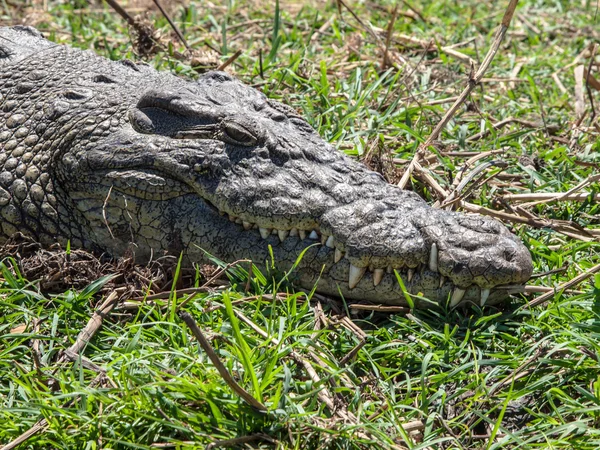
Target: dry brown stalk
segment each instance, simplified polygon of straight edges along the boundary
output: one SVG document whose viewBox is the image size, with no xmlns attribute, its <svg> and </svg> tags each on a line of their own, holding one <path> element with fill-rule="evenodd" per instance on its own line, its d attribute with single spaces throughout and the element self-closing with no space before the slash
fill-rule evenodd
<svg viewBox="0 0 600 450">
<path fill-rule="evenodd" d="M 118 298 L 119 290 L 115 290 L 110 294 L 95 312 L 84 328 L 79 334 L 75 342 L 66 352 L 72 355 L 78 355 L 89 342 L 99 329 L 104 319 L 116 305 Z"/>
<path fill-rule="evenodd" d="M 123 309 L 132 309 L 132 302 L 149 301 L 165 299 L 169 299 L 175 292 L 180 295 L 189 295 L 197 293 L 203 293 L 212 291 L 214 288 L 212 286 L 213 282 L 219 278 L 228 270 L 238 264 L 243 263 L 251 263 L 251 260 L 241 259 L 228 264 L 224 267 L 220 269 L 203 285 L 199 287 L 176 290 L 177 291 L 172 290 L 160 292 L 155 294 L 132 298 L 131 297 L 130 302 L 125 304 Z M 177 310 L 179 311 L 192 297 L 190 297 L 179 304 Z"/>
<path fill-rule="evenodd" d="M 497 288 L 503 290 L 513 293 L 523 293 L 527 294 L 540 293 L 554 292 L 554 288 L 544 286 L 532 285 L 504 285 Z M 564 292 L 575 294 L 581 294 L 582 291 L 573 290 L 569 290 Z M 538 277 L 538 274 L 536 274 L 531 278 Z M 547 275 L 547 273 L 541 275 Z"/>
<path fill-rule="evenodd" d="M 543 128 L 544 124 L 539 122 L 535 122 L 513 117 L 510 117 L 493 124 L 493 128 L 497 130 L 507 125 L 514 123 L 527 127 L 532 128 Z M 486 137 L 490 132 L 489 128 L 483 131 L 473 135 L 466 139 L 469 143 L 480 139 Z M 547 130 L 553 133 L 558 131 L 559 127 L 555 125 L 549 125 Z"/>
<path fill-rule="evenodd" d="M 596 175 L 591 175 L 566 192 L 562 193 L 551 201 L 561 201 L 566 199 L 570 196 L 577 193 L 577 192 L 593 183 L 600 181 L 600 174 L 594 174 Z M 540 200 L 522 205 L 522 207 L 527 207 L 536 205 L 542 203 L 548 202 L 548 200 Z"/>
<path fill-rule="evenodd" d="M 332 413 L 336 411 L 333 397 L 326 388 L 315 370 L 312 366 L 311 363 L 295 351 L 291 351 L 289 355 L 295 362 L 304 368 L 315 385 L 315 386 L 323 386 L 317 393 L 318 398 L 325 404 Z M 252 321 L 239 311 L 234 311 L 234 312 L 238 318 L 249 326 L 258 334 L 269 341 L 276 346 L 280 345 L 280 341 L 276 338 L 269 335 Z"/>
<path fill-rule="evenodd" d="M 483 76 L 491 64 L 505 36 L 519 0 L 510 0 L 509 4 L 506 9 L 500 25 L 497 31 L 491 46 L 479 68 L 474 75 L 470 76 L 467 85 L 457 99 L 437 125 L 424 143 L 420 145 L 417 151 L 398 184 L 401 188 L 405 188 L 417 164 L 423 156 L 427 148 L 431 146 L 439 137 L 442 131 L 461 106 L 467 99 L 475 88 L 480 82 Z"/>
<path fill-rule="evenodd" d="M 325 386 L 310 362 L 300 354 L 292 350 L 288 355 L 299 365 L 303 367 L 313 382 L 315 386 L 322 386 L 317 395 L 320 401 L 324 403 L 331 412 L 346 422 L 355 424 L 359 422 L 356 417 L 352 412 L 348 411 L 345 405 L 336 405 L 332 395 Z M 251 327 L 257 333 L 275 345 L 279 345 L 280 341 L 276 338 L 268 334 L 252 321 L 240 312 L 234 310 L 234 312 L 239 319 Z M 356 429 L 356 434 L 364 438 L 375 439 L 369 434 Z M 311 356 L 321 365 L 327 366 L 319 362 L 319 358 L 314 352 L 310 352 Z M 396 450 L 405 450 L 405 447 L 395 445 L 390 447 Z"/>
<path fill-rule="evenodd" d="M 258 441 L 265 441 L 271 443 L 269 444 L 278 444 L 277 440 L 263 433 L 257 433 L 252 435 L 242 436 L 225 440 L 219 440 L 212 443 L 206 446 L 206 450 L 210 450 L 216 448 L 225 448 L 227 447 L 240 448 L 247 447 L 242 444 L 247 444 L 251 442 Z M 251 448 L 255 446 L 253 446 L 247 446 Z M 275 447 L 279 447 L 278 445 Z"/>
<path fill-rule="evenodd" d="M 592 124 L 596 116 L 596 114 L 593 96 L 591 90 L 591 80 L 596 81 L 591 75 L 591 71 L 592 71 L 596 53 L 597 49 L 597 44 L 593 43 L 591 46 L 590 54 L 591 52 L 589 64 L 587 69 L 584 68 L 584 76 L 586 81 L 585 85 L 589 100 L 591 109 L 591 115 L 589 123 Z M 596 89 L 600 90 L 597 85 Z"/>
<path fill-rule="evenodd" d="M 193 317 L 188 312 L 180 312 L 179 316 L 188 327 L 223 379 L 232 389 L 233 391 L 253 407 L 260 411 L 267 411 L 267 408 L 262 403 L 241 387 L 229 373 L 208 341 L 196 323 Z"/>
<path fill-rule="evenodd" d="M 368 304 L 355 303 L 347 305 L 349 309 L 354 310 L 372 311 L 390 313 L 406 313 L 410 311 L 410 308 L 401 306 L 383 305 L 376 305 Z"/>
<path fill-rule="evenodd" d="M 482 83 L 524 83 L 529 81 L 527 79 L 512 77 L 490 77 L 488 78 L 483 78 L 479 81 Z"/>
<path fill-rule="evenodd" d="M 222 71 L 223 70 L 231 64 L 242 54 L 242 51 L 243 50 L 239 49 L 231 56 L 216 69 L 220 71 Z"/>
<path fill-rule="evenodd" d="M 537 228 L 550 228 L 567 236 L 587 242 L 597 240 L 594 230 L 582 229 L 577 227 L 571 222 L 562 221 L 539 218 L 530 213 L 528 216 L 508 213 L 507 212 L 494 210 L 478 205 L 473 204 L 462 200 L 459 205 L 468 212 L 491 216 L 503 221 L 514 223 L 525 224 Z"/>
<path fill-rule="evenodd" d="M 169 24 L 175 32 L 178 38 L 182 43 L 185 47 L 187 51 L 191 51 L 191 49 L 187 42 L 182 33 L 177 26 L 172 20 L 169 15 L 163 7 L 159 0 L 153 0 L 153 1 L 165 18 Z"/>
<path fill-rule="evenodd" d="M 465 169 L 471 165 L 476 161 L 483 158 L 484 156 L 478 155 L 468 160 L 459 172 L 452 185 L 452 189 L 443 201 L 439 202 L 436 202 L 435 207 L 444 208 L 448 208 L 470 194 L 474 189 L 492 179 L 496 174 L 488 177 L 486 173 L 482 173 L 488 168 L 494 166 L 499 167 L 504 167 L 506 164 L 501 161 L 489 161 L 478 165 L 467 174 L 462 176 L 465 172 Z M 463 191 L 469 182 L 470 182 L 476 177 L 478 177 L 476 181 L 467 189 Z"/>
<path fill-rule="evenodd" d="M 353 360 L 360 350 L 366 343 L 366 341 L 365 340 L 361 340 L 354 348 L 339 361 L 339 366 L 342 367 L 346 366 L 349 361 Z"/>
<path fill-rule="evenodd" d="M 79 334 L 74 344 L 69 347 L 66 351 L 62 353 L 57 362 L 59 367 L 61 363 L 68 359 L 75 360 L 80 359 L 80 353 L 87 344 L 99 329 L 102 323 L 103 319 L 107 316 L 117 303 L 119 293 L 123 292 L 124 288 L 113 291 L 97 309 L 86 325 Z M 0 450 L 12 450 L 39 432 L 47 429 L 49 425 L 46 419 L 41 419 L 26 431 L 14 440 L 0 448 Z M 93 370 L 99 372 L 98 376 L 90 383 L 90 387 L 97 385 L 105 376 L 103 369 L 96 370 L 97 366 Z M 68 407 L 74 403 L 76 399 L 72 399 L 63 406 Z"/>
<path fill-rule="evenodd" d="M 133 17 L 122 7 L 120 5 L 116 0 L 106 0 L 107 3 L 124 19 L 125 19 L 130 26 L 135 27 L 137 26 L 137 24 Z"/>
<path fill-rule="evenodd" d="M 428 23 L 428 22 L 419 10 L 418 10 L 406 1 L 405 0 L 401 0 L 402 3 L 416 16 L 423 22 Z"/>
<path fill-rule="evenodd" d="M 552 75 L 552 77 L 560 91 L 564 94 L 567 94 L 568 92 L 564 85 L 561 81 L 558 76 L 558 72 L 554 72 Z"/>
<path fill-rule="evenodd" d="M 576 116 L 579 122 L 582 120 L 585 112 L 584 87 L 584 71 L 585 69 L 583 65 L 577 65 L 574 70 L 575 84 L 575 110 Z"/>
<path fill-rule="evenodd" d="M 591 72 L 587 70 L 589 69 L 584 69 L 584 75 L 587 81 L 588 86 L 598 91 L 600 91 L 600 81 L 598 81 L 595 77 L 591 75 Z"/>
<path fill-rule="evenodd" d="M 427 41 L 407 35 L 401 34 L 396 36 L 395 40 L 399 42 L 406 43 L 415 44 L 421 46 L 426 52 L 433 51 L 437 52 L 439 48 L 439 50 L 446 54 L 462 61 L 466 63 L 470 66 L 472 64 L 476 64 L 474 60 L 468 56 L 454 49 L 453 46 L 442 46 L 438 48 L 435 44 L 434 39 Z"/>
<path fill-rule="evenodd" d="M 381 70 L 383 71 L 387 70 L 390 65 L 389 49 L 393 32 L 394 26 L 398 13 L 398 4 L 396 4 L 392 12 L 392 16 L 387 28 L 386 33 L 385 47 L 383 52 Z"/>
<path fill-rule="evenodd" d="M 0 447 L 0 450 L 11 450 L 17 447 L 21 444 L 25 442 L 31 437 L 39 432 L 48 429 L 48 423 L 46 419 L 42 419 L 37 422 L 31 427 L 14 440 L 2 447 Z"/>
<path fill-rule="evenodd" d="M 589 278 L 596 273 L 600 271 L 600 264 L 598 264 L 589 269 L 585 271 L 579 275 L 564 283 L 558 286 L 550 292 L 543 294 L 532 301 L 522 306 L 523 309 L 528 309 L 539 305 L 544 303 L 554 297 L 557 293 L 562 292 L 568 289 L 573 286 L 577 285 L 582 282 Z"/>
<path fill-rule="evenodd" d="M 336 0 L 337 6 L 341 14 L 341 8 L 342 6 L 347 10 L 366 32 L 370 34 L 381 47 L 384 48 L 384 44 L 378 35 L 374 32 L 373 28 L 370 23 L 368 27 L 350 7 L 346 4 L 344 0 Z"/>
<path fill-rule="evenodd" d="M 588 192 L 581 193 L 570 194 L 560 193 L 538 193 L 516 194 L 506 194 L 501 196 L 502 200 L 512 202 L 533 202 L 536 204 L 544 202 L 569 201 L 573 201 L 582 202 L 588 200 L 592 194 Z M 600 194 L 593 194 L 592 200 L 597 202 L 600 201 Z"/>
<path fill-rule="evenodd" d="M 531 23 L 523 14 L 519 13 L 517 16 L 522 23 L 534 33 L 538 35 L 542 34 L 541 30 Z"/>
</svg>

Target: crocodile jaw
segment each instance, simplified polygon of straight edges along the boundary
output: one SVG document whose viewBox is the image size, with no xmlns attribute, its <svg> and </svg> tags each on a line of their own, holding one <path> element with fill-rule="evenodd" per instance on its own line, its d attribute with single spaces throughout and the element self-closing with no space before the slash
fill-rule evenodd
<svg viewBox="0 0 600 450">
<path fill-rule="evenodd" d="M 4 152 L 0 156 L 1 240 L 20 230 L 50 246 L 58 240 L 120 257 L 131 248 L 141 262 L 161 255 L 185 253 L 188 263 L 205 259 L 204 250 L 223 260 L 253 259 L 257 264 L 274 258 L 281 269 L 289 270 L 303 253 L 302 260 L 293 271 L 299 284 L 309 290 L 316 284 L 321 292 L 382 303 L 399 303 L 404 299 L 395 270 L 411 294 L 422 294 L 438 303 L 458 304 L 471 298 L 490 302 L 502 297 L 499 286 L 524 283 L 531 273 L 531 258 L 526 248 L 500 224 L 492 220 L 431 209 L 414 194 L 387 185 L 380 176 L 330 147 L 293 109 L 271 100 L 225 73 L 208 73 L 195 83 L 130 62 L 112 62 L 91 53 L 49 43 L 31 28 L 0 28 L 3 76 L 0 91 L 4 101 L 0 124 Z"/>
</svg>

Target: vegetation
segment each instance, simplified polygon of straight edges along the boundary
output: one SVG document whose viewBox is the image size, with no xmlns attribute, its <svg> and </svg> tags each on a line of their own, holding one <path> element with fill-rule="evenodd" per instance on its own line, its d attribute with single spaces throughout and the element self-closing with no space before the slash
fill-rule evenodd
<svg viewBox="0 0 600 450">
<path fill-rule="evenodd" d="M 469 181 L 461 192 L 468 203 L 507 213 L 508 224 L 531 248 L 537 275 L 528 291 L 502 307 L 386 313 L 353 309 L 342 302 L 288 290 L 284 279 L 266 279 L 260 266 L 234 265 L 216 273 L 206 266 L 191 274 L 170 273 L 168 282 L 157 280 L 167 272 L 154 268 L 134 268 L 122 262 L 108 267 L 99 263 L 83 275 L 73 263 L 76 251 L 35 252 L 37 264 L 54 275 L 33 270 L 21 247 L 0 264 L 0 444 L 10 449 L 17 438 L 32 429 L 19 448 L 203 448 L 208 445 L 261 448 L 392 448 L 431 449 L 562 448 L 595 449 L 600 447 L 600 277 L 593 274 L 600 262 L 599 185 L 600 124 L 591 100 L 599 104 L 600 57 L 593 44 L 600 41 L 598 6 L 594 1 L 528 0 L 520 3 L 508 33 L 484 79 L 424 155 L 424 172 L 414 172 L 408 186 L 432 202 L 445 200 L 430 180 L 450 194 L 458 176 Z M 3 24 L 26 23 L 40 28 L 51 40 L 89 49 L 111 58 L 143 59 L 158 68 L 194 78 L 202 68 L 219 66 L 241 49 L 241 54 L 225 69 L 298 110 L 334 145 L 382 172 L 392 182 L 398 182 L 408 163 L 470 78 L 469 57 L 477 66 L 489 47 L 508 2 L 446 1 L 372 2 L 368 0 L 327 2 L 187 1 L 170 4 L 167 10 L 193 50 L 189 53 L 151 1 L 120 2 L 158 40 L 151 45 L 102 1 L 0 1 Z M 230 388 L 177 312 L 190 313 L 231 375 L 266 411 L 252 407 Z M 120 301 L 80 352 L 67 352 L 93 315 L 114 292 Z M 535 296 L 585 274 L 591 276 L 575 286 L 549 293 L 536 305 Z M 551 196 L 573 190 L 572 197 Z"/>
</svg>

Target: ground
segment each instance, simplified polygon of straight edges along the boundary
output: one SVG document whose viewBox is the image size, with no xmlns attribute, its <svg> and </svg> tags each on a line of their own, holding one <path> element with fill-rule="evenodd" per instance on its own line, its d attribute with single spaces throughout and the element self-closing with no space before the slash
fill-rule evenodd
<svg viewBox="0 0 600 450">
<path fill-rule="evenodd" d="M 429 311 L 374 311 L 290 290 L 284 279 L 265 279 L 259 266 L 200 267 L 194 272 L 179 271 L 176 263 L 138 268 L 127 259 L 109 263 L 76 249 L 43 249 L 22 237 L 4 246 L 0 282 L 0 443 L 6 450 L 23 441 L 19 448 L 203 448 L 207 445 L 260 448 L 405 448 L 422 449 L 561 448 L 594 449 L 600 447 L 600 310 L 598 178 L 600 81 L 600 14 L 595 0 L 569 1 L 521 1 L 506 36 L 484 78 L 423 155 L 422 170 L 413 171 L 407 185 L 432 203 L 443 203 L 451 192 L 461 195 L 462 209 L 478 209 L 501 218 L 531 249 L 536 273 L 525 291 L 503 307 Z M 398 183 L 419 148 L 463 89 L 487 53 L 508 2 L 421 0 L 394 2 L 343 0 L 323 2 L 162 1 L 191 49 L 187 50 L 152 1 L 119 2 L 138 24 L 131 27 L 104 2 L 7 0 L 0 3 L 1 23 L 35 25 L 54 41 L 91 49 L 112 59 L 128 57 L 189 77 L 229 62 L 225 70 L 300 111 L 328 141 Z M 242 391 L 234 392 L 187 324 L 196 324 Z M 248 392 L 255 406 L 242 399 Z"/>
</svg>

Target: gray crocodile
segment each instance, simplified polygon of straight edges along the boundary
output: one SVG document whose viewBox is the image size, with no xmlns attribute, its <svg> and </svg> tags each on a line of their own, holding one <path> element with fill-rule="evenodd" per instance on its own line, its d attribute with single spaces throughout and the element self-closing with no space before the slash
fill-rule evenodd
<svg viewBox="0 0 600 450">
<path fill-rule="evenodd" d="M 140 263 L 166 254 L 185 255 L 186 264 L 206 260 L 207 253 L 227 262 L 248 258 L 262 265 L 273 258 L 278 269 L 290 270 L 298 286 L 332 295 L 384 304 L 406 304 L 405 292 L 415 294 L 416 306 L 431 305 L 422 296 L 437 304 L 473 302 L 481 305 L 500 302 L 507 297 L 506 285 L 522 285 L 532 274 L 531 256 L 520 240 L 494 219 L 431 208 L 414 193 L 386 183 L 383 177 L 331 147 L 294 109 L 276 102 L 224 72 L 210 72 L 193 82 L 126 60 L 113 62 L 90 52 L 52 43 L 31 27 L 0 28 L 0 242 L 20 231 L 47 245 L 62 243 L 117 257 L 131 252 Z"/>
</svg>

